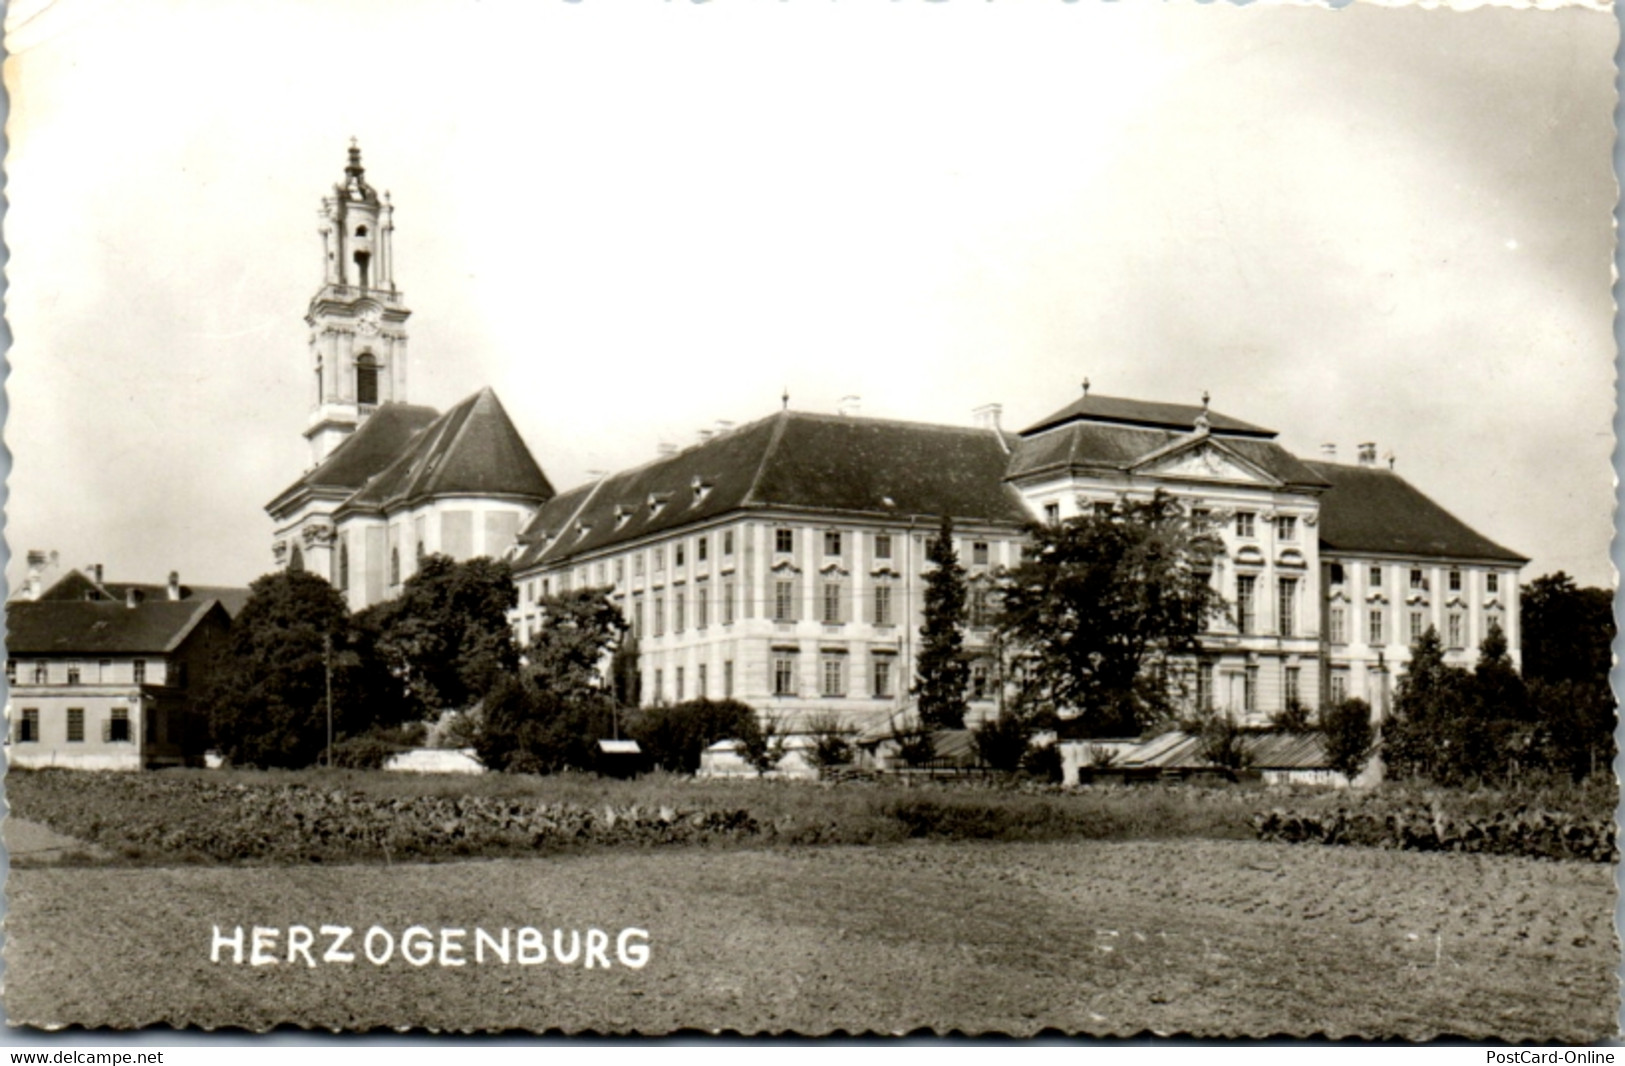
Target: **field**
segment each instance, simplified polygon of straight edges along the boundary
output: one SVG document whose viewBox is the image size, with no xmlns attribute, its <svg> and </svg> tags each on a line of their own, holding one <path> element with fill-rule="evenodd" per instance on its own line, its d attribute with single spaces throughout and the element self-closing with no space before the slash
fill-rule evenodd
<svg viewBox="0 0 1625 1066">
<path fill-rule="evenodd" d="M 658 776 L 625 783 L 588 778 L 427 778 L 363 773 L 90 775 L 11 773 L 5 1006 L 9 1021 L 28 1025 L 496 1029 L 664 1033 L 678 1028 L 751 1032 L 949 1032 L 1343 1036 L 1588 1041 L 1615 1035 L 1617 1002 L 1613 867 L 1597 862 L 1257 841 L 1253 816 L 1279 805 L 1311 813 L 1336 811 L 1348 798 L 1202 787 L 1113 790 L 704 782 Z M 1475 817 L 1508 808 L 1506 797 L 1394 792 L 1364 805 Z M 1606 799 L 1601 792 L 1519 800 L 1594 822 Z M 508 962 L 475 959 L 475 929 L 513 936 Z M 351 927 L 352 962 L 326 962 L 322 925 Z M 618 933 L 647 930 L 648 964 L 630 968 L 641 934 L 625 959 L 614 950 Z M 586 936 L 581 957 L 566 966 L 551 955 L 575 934 Z M 547 933 L 547 961 L 521 966 L 536 951 L 526 927 Z M 242 926 L 242 964 L 232 946 L 211 947 L 216 926 L 229 941 Z M 263 927 L 260 956 L 280 961 L 254 966 L 254 927 Z"/>
<path fill-rule="evenodd" d="M 351 867 L 45 867 L 13 871 L 9 891 L 6 1009 L 13 1023 L 264 1028 L 290 1022 L 331 1029 L 414 1026 L 446 1030 L 528 1029 L 664 1032 L 677 1028 L 805 1033 L 932 1030 L 1029 1034 L 1046 1028 L 1099 1035 L 1182 1032 L 1205 1036 L 1328 1035 L 1596 1040 L 1616 1030 L 1612 871 L 1602 865 L 1230 841 L 1021 843 L 918 843 L 879 847 L 604 850 L 541 859 Z M 388 963 L 239 965 L 210 961 L 212 925 L 278 928 L 302 925 L 384 926 L 397 938 L 412 924 L 440 928 L 647 929 L 651 956 L 643 969 L 573 965 L 407 965 L 397 953 Z"/>
</svg>

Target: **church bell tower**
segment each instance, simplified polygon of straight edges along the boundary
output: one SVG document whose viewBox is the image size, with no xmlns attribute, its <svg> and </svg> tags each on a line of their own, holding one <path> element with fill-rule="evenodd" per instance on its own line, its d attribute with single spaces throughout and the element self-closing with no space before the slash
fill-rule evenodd
<svg viewBox="0 0 1625 1066">
<path fill-rule="evenodd" d="M 314 379 L 311 413 L 304 435 L 311 442 L 313 463 L 319 463 L 380 404 L 407 401 L 407 338 L 405 324 L 410 314 L 394 281 L 392 208 L 387 191 L 381 198 L 366 181 L 359 148 L 352 138 L 344 178 L 323 201 L 319 216 L 324 258 L 324 282 L 311 301 L 306 318 Z"/>
</svg>

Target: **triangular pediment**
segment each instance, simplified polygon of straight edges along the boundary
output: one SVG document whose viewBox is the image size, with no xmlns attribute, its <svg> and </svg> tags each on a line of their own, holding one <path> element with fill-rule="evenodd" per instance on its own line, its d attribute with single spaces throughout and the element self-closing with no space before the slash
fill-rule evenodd
<svg viewBox="0 0 1625 1066">
<path fill-rule="evenodd" d="M 1277 486 L 1279 480 L 1214 439 L 1204 435 L 1196 439 L 1181 440 L 1148 455 L 1135 465 L 1132 473 L 1169 479 L 1267 486 Z"/>
</svg>

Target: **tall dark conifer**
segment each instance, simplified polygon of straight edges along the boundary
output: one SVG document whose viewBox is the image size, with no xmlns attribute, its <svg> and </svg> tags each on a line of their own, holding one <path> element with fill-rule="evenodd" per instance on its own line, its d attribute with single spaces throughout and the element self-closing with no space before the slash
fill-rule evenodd
<svg viewBox="0 0 1625 1066">
<path fill-rule="evenodd" d="M 965 570 L 960 566 L 953 544 L 952 518 L 944 516 L 937 536 L 928 545 L 927 559 L 935 565 L 925 575 L 924 614 L 913 694 L 917 697 L 920 722 L 925 729 L 963 729 L 967 703 L 970 667 L 963 650 L 966 597 Z"/>
</svg>

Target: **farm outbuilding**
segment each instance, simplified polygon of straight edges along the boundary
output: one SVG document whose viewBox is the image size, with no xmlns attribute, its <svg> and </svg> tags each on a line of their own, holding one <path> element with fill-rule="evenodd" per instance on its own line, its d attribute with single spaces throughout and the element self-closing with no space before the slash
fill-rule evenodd
<svg viewBox="0 0 1625 1066">
<path fill-rule="evenodd" d="M 1204 756 L 1200 737 L 1177 730 L 1125 747 L 1122 741 L 1069 742 L 1063 746 L 1063 781 L 1076 785 L 1091 775 L 1103 772 L 1127 780 L 1149 780 L 1206 776 L 1224 772 Z M 1240 738 L 1248 770 L 1260 776 L 1265 784 L 1346 788 L 1351 785 L 1346 776 L 1330 767 L 1322 735 L 1312 732 L 1294 733 L 1274 732 L 1245 734 Z M 1355 787 L 1366 787 L 1381 776 L 1374 764 L 1355 779 Z M 1098 754 L 1103 748 L 1115 755 L 1104 770 L 1090 770 L 1105 760 Z"/>
</svg>

